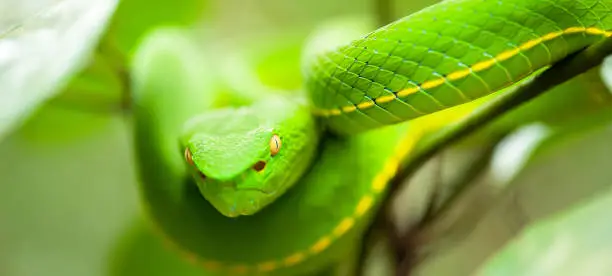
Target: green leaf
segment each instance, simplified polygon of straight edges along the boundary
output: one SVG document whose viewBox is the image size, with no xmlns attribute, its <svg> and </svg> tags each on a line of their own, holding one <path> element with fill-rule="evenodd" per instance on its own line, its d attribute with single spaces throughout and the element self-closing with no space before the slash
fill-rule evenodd
<svg viewBox="0 0 612 276">
<path fill-rule="evenodd" d="M 612 137 L 612 107 L 557 125 L 539 123 L 523 128 L 503 141 L 504 146 L 498 146 L 494 159 L 498 159 L 484 173 L 474 180 L 469 189 L 451 207 L 452 211 L 442 217 L 438 217 L 434 228 L 421 235 L 427 237 L 427 243 L 418 250 L 427 253 L 426 259 L 419 264 L 414 275 L 470 275 L 489 258 L 514 239 L 529 225 L 534 227 L 551 216 L 561 215 L 570 208 L 609 190 L 612 172 L 609 168 L 612 151 L 609 142 Z M 493 275 L 549 275 L 536 273 L 532 274 L 522 271 L 538 264 L 542 260 L 535 256 L 513 253 L 525 249 L 527 245 L 524 241 L 519 245 L 511 245 L 513 254 L 506 253 L 505 264 L 496 264 Z M 583 227 L 602 227 L 593 222 L 593 226 L 588 224 L 564 225 L 571 228 L 568 233 L 576 244 L 588 246 L 583 239 Z M 552 241 L 544 239 L 529 245 L 541 255 L 547 254 Z M 563 227 L 558 227 L 545 234 L 555 239 Z M 568 259 L 559 270 L 572 266 L 579 267 L 580 263 L 571 264 Z M 594 215 L 591 220 L 605 220 L 605 217 Z M 456 160 L 448 160 L 452 167 L 458 167 Z M 585 272 L 568 275 L 595 275 Z M 584 254 L 584 248 L 571 254 Z M 503 171 L 503 162 L 509 171 Z M 603 240 L 608 237 L 595 237 Z M 511 159 L 499 162 L 503 158 Z"/>
<path fill-rule="evenodd" d="M 0 51 L 0 87 L 0 139 L 14 127 L 28 117 L 30 113 L 56 94 L 61 91 L 74 74 L 86 66 L 92 49 L 96 46 L 109 18 L 117 4 L 117 0 L 105 0 L 83 1 L 78 0 L 46 1 L 41 4 L 39 1 L 27 0 L 8 3 L 0 3 L 0 10 L 4 11 L 0 17 Z"/>
<path fill-rule="evenodd" d="M 303 42 L 303 35 L 288 34 L 288 35 L 271 34 L 263 35 L 261 40 L 249 40 L 241 41 L 238 47 L 227 46 L 222 50 L 209 48 L 204 50 L 216 61 L 221 80 L 227 86 L 227 90 L 233 94 L 232 98 L 254 99 L 263 91 L 287 92 L 286 90 L 301 89 L 300 54 Z M 212 55 L 214 52 L 216 57 Z"/>
<path fill-rule="evenodd" d="M 140 217 L 133 222 L 125 233 L 117 242 L 116 247 L 110 252 L 108 268 L 110 276 L 146 275 L 151 276 L 180 275 L 181 276 L 203 275 L 203 270 L 198 266 L 193 263 L 188 262 L 188 255 L 171 245 L 170 242 L 165 240 L 160 233 L 155 233 L 150 226 L 152 222 L 148 221 Z"/>
<path fill-rule="evenodd" d="M 150 31 L 157 27 L 164 26 L 172 26 L 181 27 L 190 26 L 202 18 L 208 1 L 198 0 L 170 1 L 162 0 L 146 1 L 148 0 L 122 0 L 120 3 L 114 16 L 108 33 L 106 39 L 110 39 L 109 43 L 119 51 L 121 55 L 127 56 L 129 61 L 134 53 L 137 45 L 144 36 Z"/>
<path fill-rule="evenodd" d="M 292 89 L 296 90 L 301 88 L 302 82 L 300 71 L 300 57 L 302 41 L 298 39 L 285 38 L 278 41 L 272 45 L 276 46 L 269 51 L 262 51 L 259 55 L 255 56 L 254 65 L 254 72 L 259 78 L 264 85 L 275 87 L 282 89 Z"/>
<path fill-rule="evenodd" d="M 607 93 L 606 89 L 597 73 L 597 69 L 592 69 L 587 72 L 579 76 L 551 89 L 551 90 L 530 102 L 510 112 L 502 118 L 496 123 L 498 127 L 510 127 L 522 124 L 538 121 L 553 125 L 564 124 L 566 121 L 576 119 L 593 113 L 603 109 L 609 109 L 612 105 L 612 94 Z"/>
<path fill-rule="evenodd" d="M 0 144 L 0 229 L 0 276 L 62 275 L 102 276 L 107 252 L 124 228 L 138 213 L 139 203 L 132 158 L 128 124 L 121 118 L 107 118 L 105 127 L 100 129 L 93 135 L 85 136 L 75 142 L 58 144 L 40 143 L 34 144 L 18 135 L 9 135 Z M 41 141 L 46 137 L 55 137 L 75 126 L 78 122 L 89 127 L 99 119 L 86 119 L 92 114 L 75 112 L 64 116 L 72 121 L 61 120 L 55 112 L 46 111 L 38 117 L 50 117 L 59 118 L 51 122 L 56 128 L 39 128 L 36 133 L 32 128 L 31 135 L 37 135 Z"/>
<path fill-rule="evenodd" d="M 72 78 L 68 86 L 59 95 L 49 102 L 49 104 L 64 107 L 68 109 L 82 110 L 89 113 L 110 114 L 119 114 L 125 104 L 127 92 L 127 77 L 122 78 L 122 72 L 118 72 L 103 55 L 99 53 L 95 53 L 90 64 L 77 75 Z"/>
<path fill-rule="evenodd" d="M 32 113 L 15 134 L 20 138 L 41 145 L 73 143 L 88 136 L 100 134 L 113 119 L 123 113 L 129 100 L 127 88 L 120 73 L 116 71 L 100 53 L 95 53 L 87 67 L 81 70 L 79 74 L 74 76 L 63 90 Z"/>
<path fill-rule="evenodd" d="M 612 263 L 609 258 L 612 253 L 612 221 L 608 220 L 609 211 L 612 207 L 612 189 L 605 193 L 588 202 L 583 202 L 575 207 L 559 215 L 531 226 L 518 238 L 514 241 L 482 268 L 478 275 L 536 275 L 540 276 L 551 275 L 612 275 Z"/>
</svg>

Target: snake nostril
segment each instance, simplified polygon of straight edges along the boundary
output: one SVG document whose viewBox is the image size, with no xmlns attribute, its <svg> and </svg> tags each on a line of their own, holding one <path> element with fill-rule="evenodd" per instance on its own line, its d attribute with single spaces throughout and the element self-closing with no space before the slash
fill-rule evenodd
<svg viewBox="0 0 612 276">
<path fill-rule="evenodd" d="M 201 179 L 204 180 L 206 179 L 206 175 L 200 171 L 198 171 L 198 174 Z"/>
<path fill-rule="evenodd" d="M 258 172 L 262 171 L 265 168 L 266 164 L 264 161 L 259 161 L 253 165 L 253 169 L 257 171 Z"/>
</svg>

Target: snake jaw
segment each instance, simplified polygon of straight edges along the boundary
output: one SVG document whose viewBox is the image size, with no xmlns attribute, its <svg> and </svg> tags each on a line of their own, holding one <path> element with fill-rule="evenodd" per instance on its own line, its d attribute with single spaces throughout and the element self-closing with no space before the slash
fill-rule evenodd
<svg viewBox="0 0 612 276">
<path fill-rule="evenodd" d="M 219 194 L 213 198 L 209 199 L 209 201 L 219 212 L 225 216 L 235 218 L 241 216 L 246 216 L 253 215 L 259 211 L 262 204 L 262 199 L 268 197 L 270 193 L 260 189 L 254 188 L 246 188 L 238 189 L 234 187 L 223 187 Z"/>
<path fill-rule="evenodd" d="M 241 216 L 248 216 L 253 215 L 260 211 L 274 197 L 275 193 L 261 187 L 247 186 L 241 186 L 240 183 L 243 183 L 246 172 L 232 179 L 228 180 L 222 180 L 211 178 L 201 179 L 196 174 L 195 179 L 200 193 L 218 212 L 227 217 L 234 218 Z"/>
</svg>

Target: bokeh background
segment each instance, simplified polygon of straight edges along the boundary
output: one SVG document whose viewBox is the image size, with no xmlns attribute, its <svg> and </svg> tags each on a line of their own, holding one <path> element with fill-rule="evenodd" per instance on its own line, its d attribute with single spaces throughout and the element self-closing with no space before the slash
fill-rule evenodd
<svg viewBox="0 0 612 276">
<path fill-rule="evenodd" d="M 0 139 L 0 276 L 67 275 L 109 275 L 119 268 L 110 264 L 117 257 L 132 251 L 122 243 L 130 240 L 152 255 L 123 268 L 124 275 L 138 275 L 134 268 L 142 268 L 153 259 L 173 269 L 184 265 L 176 256 L 157 247 L 158 240 L 141 231 L 142 212 L 137 191 L 137 178 L 132 150 L 130 113 L 126 106 L 126 74 L 130 67 L 130 59 L 146 32 L 162 26 L 190 27 L 200 32 L 203 45 L 226 46 L 240 53 L 255 66 L 249 68 L 260 82 L 282 89 L 295 89 L 300 87 L 300 51 L 309 34 L 327 20 L 348 17 L 374 21 L 381 12 L 389 11 L 394 19 L 437 2 L 432 0 L 393 1 L 382 11 L 385 1 L 361 0 L 348 1 L 340 0 L 287 1 L 201 0 L 165 1 L 124 0 L 120 2 L 97 0 L 85 5 L 69 0 L 20 1 L 0 0 L 0 75 L 0 108 L 6 111 L 27 107 L 0 117 L 2 129 Z M 467 275 L 527 226 L 553 215 L 562 215 L 573 207 L 609 194 L 612 174 L 612 96 L 604 81 L 606 67 L 594 69 L 507 115 L 462 143 L 452 147 L 426 165 L 396 199 L 397 224 L 400 229 L 419 229 L 415 235 L 418 246 L 411 248 L 422 261 L 412 271 L 419 275 Z M 550 262 L 558 264 L 568 259 L 579 260 L 564 272 L 600 265 L 596 256 L 604 259 L 612 255 L 610 249 L 597 251 L 599 255 L 591 256 L 596 249 L 575 241 L 589 236 L 603 245 L 610 245 L 611 230 L 604 213 L 593 211 L 580 221 L 566 224 L 530 243 L 531 249 L 522 253 L 532 261 L 541 258 L 540 266 L 513 266 L 532 271 L 551 269 Z M 422 223 L 428 207 L 446 201 L 448 195 L 467 190 L 448 212 Z M 227 72 L 242 72 L 245 67 L 227 65 Z M 162 269 L 139 275 L 166 275 Z M 560 245 L 554 233 L 562 233 L 565 242 Z M 603 231 L 595 234 L 584 229 L 598 229 Z M 374 269 L 385 264 L 373 263 Z M 193 271 L 186 267 L 186 276 Z"/>
</svg>

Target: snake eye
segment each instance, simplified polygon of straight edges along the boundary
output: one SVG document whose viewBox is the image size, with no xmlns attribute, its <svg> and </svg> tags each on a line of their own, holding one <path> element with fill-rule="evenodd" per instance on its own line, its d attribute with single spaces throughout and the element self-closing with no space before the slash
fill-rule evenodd
<svg viewBox="0 0 612 276">
<path fill-rule="evenodd" d="M 274 134 L 270 140 L 270 142 L 269 143 L 271 156 L 275 156 L 280 151 L 281 143 L 280 137 L 278 135 Z"/>
<path fill-rule="evenodd" d="M 266 164 L 264 161 L 259 161 L 253 165 L 253 169 L 258 172 L 262 171 L 265 168 Z"/>
<path fill-rule="evenodd" d="M 188 164 L 192 165 L 194 164 L 193 162 L 192 155 L 189 149 L 190 148 L 186 148 L 184 153 L 184 157 L 187 163 L 190 163 Z"/>
</svg>

